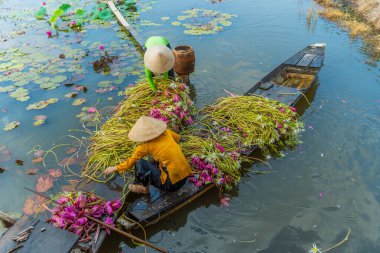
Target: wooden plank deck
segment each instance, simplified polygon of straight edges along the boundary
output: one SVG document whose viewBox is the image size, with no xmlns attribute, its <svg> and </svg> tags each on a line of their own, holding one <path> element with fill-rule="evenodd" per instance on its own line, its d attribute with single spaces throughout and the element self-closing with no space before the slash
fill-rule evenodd
<svg viewBox="0 0 380 253">
<path fill-rule="evenodd" d="M 63 253 L 69 253 L 79 240 L 79 236 L 73 233 L 57 228 L 38 219 L 34 220 L 34 219 L 28 216 L 24 215 L 11 228 L 4 233 L 0 240 L 0 252 L 5 253 L 13 249 L 18 245 L 13 241 L 13 237 L 15 236 L 20 232 L 26 229 L 31 226 L 35 227 L 26 241 L 22 242 L 23 247 L 17 249 L 17 253 L 42 253 L 46 252 Z M 43 227 L 46 231 L 42 232 Z"/>
</svg>

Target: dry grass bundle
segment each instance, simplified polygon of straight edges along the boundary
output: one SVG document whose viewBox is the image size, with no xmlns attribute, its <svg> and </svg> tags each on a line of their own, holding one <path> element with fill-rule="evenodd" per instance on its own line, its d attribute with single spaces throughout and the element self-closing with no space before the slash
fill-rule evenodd
<svg viewBox="0 0 380 253">
<path fill-rule="evenodd" d="M 346 13 L 338 9 L 334 8 L 326 8 L 320 12 L 320 15 L 328 19 L 339 23 L 348 18 L 349 18 L 349 15 Z"/>
<path fill-rule="evenodd" d="M 347 28 L 350 34 L 350 36 L 355 37 L 362 34 L 366 34 L 371 32 L 372 30 L 370 26 L 362 22 L 357 21 L 353 20 L 345 20 L 347 21 L 343 21 L 342 24 L 345 28 Z"/>
</svg>

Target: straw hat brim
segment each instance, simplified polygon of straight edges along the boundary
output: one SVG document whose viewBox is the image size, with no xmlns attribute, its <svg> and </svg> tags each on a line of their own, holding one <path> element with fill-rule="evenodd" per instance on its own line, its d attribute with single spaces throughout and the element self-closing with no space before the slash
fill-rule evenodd
<svg viewBox="0 0 380 253">
<path fill-rule="evenodd" d="M 168 47 L 160 45 L 156 45 L 158 46 L 153 46 L 148 48 L 146 51 L 144 55 L 144 63 L 147 68 L 154 73 L 159 74 L 166 72 L 173 68 L 173 67 L 175 63 L 175 57 L 172 51 Z"/>
<path fill-rule="evenodd" d="M 131 141 L 138 142 L 144 142 L 149 141 L 156 138 L 162 134 L 167 128 L 167 124 L 164 122 L 160 120 L 147 116 L 141 116 L 136 122 L 133 126 L 128 135 L 128 136 Z"/>
</svg>

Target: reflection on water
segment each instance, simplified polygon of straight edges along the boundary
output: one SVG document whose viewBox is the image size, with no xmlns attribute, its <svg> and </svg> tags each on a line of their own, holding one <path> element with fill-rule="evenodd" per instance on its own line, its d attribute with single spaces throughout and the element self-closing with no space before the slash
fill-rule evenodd
<svg viewBox="0 0 380 253">
<path fill-rule="evenodd" d="M 215 98 L 226 95 L 224 89 L 241 95 L 267 73 L 283 61 L 307 45 L 316 42 L 327 42 L 325 64 L 318 77 L 319 86 L 315 86 L 307 96 L 312 106 L 303 99 L 300 106 L 306 129 L 303 135 L 303 143 L 294 150 L 288 151 L 283 159 L 270 161 L 270 167 L 258 163 L 248 170 L 239 186 L 232 193 L 231 207 L 223 208 L 218 207 L 218 193 L 211 192 L 170 218 L 147 229 L 151 241 L 174 252 L 307 252 L 315 241 L 320 248 L 325 249 L 344 238 L 349 227 L 352 231 L 348 241 L 333 252 L 379 252 L 380 205 L 380 163 L 378 141 L 380 137 L 379 122 L 380 102 L 380 74 L 375 61 L 370 62 L 362 50 L 362 41 L 356 40 L 350 41 L 349 36 L 335 25 L 307 12 L 312 4 L 308 1 L 240 0 L 236 1 L 226 0 L 214 5 L 209 1 L 169 1 L 152 3 L 154 8 L 141 14 L 139 18 L 162 24 L 156 27 L 140 27 L 142 36 L 163 35 L 169 38 L 172 45 L 191 44 L 195 49 L 197 60 L 196 71 L 191 77 L 197 106 L 208 104 Z M 29 103 L 18 102 L 1 92 L 0 109 L 6 108 L 6 112 L 0 111 L 1 128 L 6 123 L 17 119 L 21 121 L 20 127 L 10 132 L 0 132 L 0 144 L 4 144 L 12 151 L 12 160 L 0 165 L 8 170 L 0 175 L 0 191 L 13 192 L 0 200 L 0 211 L 21 211 L 28 194 L 22 190 L 22 186 L 34 188 L 38 178 L 52 168 L 58 168 L 54 156 L 48 155 L 48 168 L 31 162 L 32 154 L 26 155 L 37 143 L 45 150 L 62 143 L 72 143 L 74 139 L 67 137 L 69 129 L 80 129 L 81 125 L 75 117 L 82 108 L 71 106 L 72 100 L 63 97 L 72 90 L 68 87 L 60 87 L 56 90 L 42 91 L 36 88 L 31 90 L 33 103 L 57 95 L 63 100 L 40 111 L 48 116 L 46 124 L 39 127 L 32 127 L 33 117 L 40 113 L 29 113 L 24 109 Z M 198 36 L 184 35 L 183 28 L 170 25 L 182 11 L 193 8 L 205 8 L 238 15 L 232 21 L 232 25 L 216 35 Z M 80 93 L 80 97 L 88 99 L 85 105 L 100 107 L 114 105 L 121 99 L 114 90 L 107 93 L 97 93 L 98 83 L 108 78 L 94 72 L 91 63 L 93 59 L 84 58 L 85 79 L 78 83 L 89 88 L 88 94 Z M 110 28 L 102 30 L 89 30 L 85 40 L 109 45 L 122 42 L 117 31 L 117 23 Z M 35 33 L 16 37 L 0 47 L 14 47 L 16 42 L 20 41 L 19 47 L 29 38 L 38 38 L 44 41 L 44 28 L 42 23 Z M 116 252 L 124 239 L 117 237 L 109 237 L 102 252 Z M 120 73 L 133 71 L 132 67 L 139 58 L 136 54 L 126 60 L 127 64 L 120 67 Z M 142 252 L 142 248 L 125 241 L 124 252 Z M 137 80 L 136 76 L 126 76 L 118 90 Z M 66 178 L 55 181 L 55 193 L 67 184 Z M 59 160 L 65 158 L 69 147 L 56 150 Z M 32 176 L 24 173 L 28 168 L 39 168 L 39 174 Z M 116 56 L 133 48 L 132 44 L 125 41 L 129 45 L 115 52 Z M 269 170 L 269 174 L 256 176 L 253 170 Z M 16 166 L 14 159 L 25 160 L 24 166 Z M 9 8 L 9 1 L 0 3 L 0 9 Z M 2 35 L 11 32 L 3 29 L 4 19 L 0 20 Z M 169 17 L 170 22 L 161 21 L 161 17 Z M 82 132 L 75 132 L 75 136 L 81 136 Z M 108 79 L 118 80 L 116 76 Z"/>
</svg>

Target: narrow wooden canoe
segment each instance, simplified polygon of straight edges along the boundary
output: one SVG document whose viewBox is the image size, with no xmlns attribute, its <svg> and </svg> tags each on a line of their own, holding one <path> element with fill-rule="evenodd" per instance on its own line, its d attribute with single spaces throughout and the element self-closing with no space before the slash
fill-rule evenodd
<svg viewBox="0 0 380 253">
<path fill-rule="evenodd" d="M 271 72 L 254 85 L 245 95 L 258 95 L 270 98 L 281 102 L 291 106 L 295 106 L 316 81 L 316 77 L 323 63 L 325 48 L 325 44 L 318 43 L 308 46 L 281 64 Z M 188 183 L 176 192 L 164 192 L 159 190 L 154 187 L 150 186 L 150 197 L 144 196 L 140 197 L 132 203 L 123 216 L 116 221 L 125 228 L 124 229 L 129 230 L 137 227 L 136 222 L 144 226 L 157 222 L 193 201 L 214 187 L 214 184 L 207 185 L 201 188 L 196 188 L 192 183 Z"/>
</svg>

